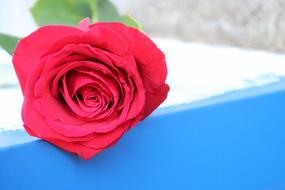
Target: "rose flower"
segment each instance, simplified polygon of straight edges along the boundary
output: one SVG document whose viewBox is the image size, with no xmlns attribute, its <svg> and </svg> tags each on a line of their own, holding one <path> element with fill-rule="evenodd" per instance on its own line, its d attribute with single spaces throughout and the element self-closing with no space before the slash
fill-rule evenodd
<svg viewBox="0 0 285 190">
<path fill-rule="evenodd" d="M 89 159 L 96 154 L 114 144 L 125 132 L 151 113 L 166 99 L 169 88 L 165 82 L 167 74 L 167 69 L 164 55 L 148 37 L 138 30 L 119 23 L 97 23 L 89 25 L 88 19 L 84 19 L 79 24 L 78 28 L 67 26 L 43 26 L 19 42 L 14 52 L 13 63 L 24 97 L 24 101 L 22 109 L 22 117 L 25 128 L 29 134 L 45 140 L 69 152 L 75 153 L 83 159 Z"/>
</svg>

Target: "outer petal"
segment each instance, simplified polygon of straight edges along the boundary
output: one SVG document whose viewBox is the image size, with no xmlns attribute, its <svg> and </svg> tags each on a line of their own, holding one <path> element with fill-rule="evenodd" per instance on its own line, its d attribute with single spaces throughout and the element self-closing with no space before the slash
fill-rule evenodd
<svg viewBox="0 0 285 190">
<path fill-rule="evenodd" d="M 82 145 L 78 143 L 68 142 L 63 141 L 54 139 L 44 139 L 47 141 L 69 152 L 77 154 L 79 157 L 85 160 L 91 159 L 92 157 L 103 150 L 104 149 L 98 149 L 90 148 L 86 146 Z"/>
<path fill-rule="evenodd" d="M 26 82 L 28 77 L 30 73 L 38 62 L 41 57 L 44 53 L 50 46 L 53 42 L 62 37 L 71 34 L 80 34 L 84 32 L 79 29 L 73 27 L 65 26 L 46 26 L 40 28 L 25 38 L 22 39 L 18 44 L 15 50 L 13 58 L 13 62 L 14 68 L 18 77 L 19 82 L 21 86 L 22 92 L 24 92 Z"/>
<path fill-rule="evenodd" d="M 71 142 L 78 141 L 76 142 L 88 141 L 94 139 L 94 134 L 73 138 L 67 137 L 58 133 L 50 128 L 44 117 L 38 113 L 33 104 L 29 99 L 25 99 L 22 114 L 23 119 L 25 128 L 30 135 L 41 138 L 50 138 Z"/>
<path fill-rule="evenodd" d="M 111 29 L 107 27 L 96 27 L 84 32 L 81 34 L 73 34 L 65 36 L 62 37 L 52 43 L 50 47 L 47 51 L 47 55 L 53 53 L 55 53 L 59 51 L 64 48 L 67 44 L 88 44 L 99 49 L 114 53 L 114 54 L 119 55 L 127 55 L 128 53 L 128 45 L 124 39 L 119 35 L 117 34 Z"/>
<path fill-rule="evenodd" d="M 90 28 L 96 28 L 100 26 L 108 27 L 127 41 L 131 54 L 133 54 L 137 63 L 138 70 L 141 72 L 141 76 L 143 81 L 146 92 L 146 104 L 144 116 L 145 117 L 158 107 L 166 98 L 169 90 L 169 86 L 165 82 L 167 74 L 167 69 L 165 61 L 165 57 L 163 53 L 159 49 L 151 39 L 138 30 L 124 25 L 120 23 L 97 23 L 90 26 Z"/>
<path fill-rule="evenodd" d="M 154 110 L 166 99 L 168 91 L 169 91 L 169 86 L 166 84 L 165 84 L 158 88 L 157 88 L 155 92 L 147 92 L 146 95 L 145 109 L 144 114 L 144 118 L 146 117 Z"/>
<path fill-rule="evenodd" d="M 124 25 L 120 23 L 96 23 L 90 26 L 91 28 L 104 27 L 109 27 L 117 34 L 127 41 L 129 49 L 130 49 L 131 53 L 135 58 L 138 64 L 138 66 L 141 71 L 142 77 L 145 82 L 145 86 L 146 90 L 150 90 L 158 87 L 165 83 L 166 78 L 167 74 L 167 69 L 165 61 L 165 57 L 163 53 L 156 45 L 151 39 L 138 30 Z"/>
</svg>

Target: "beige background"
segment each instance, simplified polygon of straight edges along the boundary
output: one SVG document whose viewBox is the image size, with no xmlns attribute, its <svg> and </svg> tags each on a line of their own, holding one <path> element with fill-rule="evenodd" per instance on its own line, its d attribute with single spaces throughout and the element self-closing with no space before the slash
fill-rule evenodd
<svg viewBox="0 0 285 190">
<path fill-rule="evenodd" d="M 186 40 L 216 44 L 224 44 L 242 47 L 246 47 L 280 51 L 285 51 L 285 0 L 124 0 L 113 0 L 115 3 L 120 4 L 122 10 L 132 13 L 144 26 L 144 30 L 149 34 L 156 36 L 171 37 Z"/>
</svg>

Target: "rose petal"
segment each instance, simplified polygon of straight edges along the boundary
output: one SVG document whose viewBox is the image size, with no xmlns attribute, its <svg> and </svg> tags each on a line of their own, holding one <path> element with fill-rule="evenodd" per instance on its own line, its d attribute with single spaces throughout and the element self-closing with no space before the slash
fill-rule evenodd
<svg viewBox="0 0 285 190">
<path fill-rule="evenodd" d="M 93 156 L 102 151 L 102 149 L 98 149 L 90 148 L 81 144 L 77 143 L 72 143 L 64 141 L 53 139 L 44 139 L 51 143 L 69 152 L 77 154 L 81 159 L 88 160 L 92 158 Z"/>
<path fill-rule="evenodd" d="M 161 84 L 165 86 L 165 82 L 167 74 L 167 69 L 165 61 L 165 57 L 163 53 L 159 49 L 148 37 L 138 30 L 124 25 L 120 23 L 96 23 L 92 25 L 91 24 L 90 28 L 104 27 L 108 27 L 112 29 L 115 33 L 119 34 L 122 38 L 126 40 L 132 55 L 134 55 L 137 65 L 138 69 L 141 73 L 141 77 L 144 83 L 144 87 L 146 91 L 146 106 L 145 117 L 151 113 L 159 105 L 160 105 L 167 96 L 168 90 L 166 90 L 166 87 L 162 87 L 164 90 L 159 93 L 156 98 L 152 99 L 152 95 L 156 93 L 157 88 L 161 88 Z"/>
<path fill-rule="evenodd" d="M 74 44 L 72 45 L 83 44 L 87 44 L 91 45 L 95 48 L 97 48 L 113 53 L 117 55 L 124 55 L 128 54 L 128 46 L 125 40 L 119 35 L 118 35 L 109 28 L 105 27 L 98 27 L 95 29 L 90 28 L 90 30 L 84 32 L 80 33 L 63 36 L 55 41 L 50 43 L 49 47 L 46 51 L 46 55 L 52 54 L 57 52 L 64 48 L 67 45 Z"/>
<path fill-rule="evenodd" d="M 96 134 L 93 139 L 89 141 L 81 142 L 82 145 L 92 148 L 101 149 L 107 148 L 109 146 L 119 139 L 127 130 L 129 125 L 129 122 L 125 123 L 113 130 L 107 133 L 96 133 Z"/>
<path fill-rule="evenodd" d="M 169 86 L 166 84 L 165 84 L 158 88 L 157 88 L 155 92 L 146 92 L 146 100 L 145 105 L 144 118 L 148 116 L 154 110 L 166 99 L 166 96 L 169 90 Z"/>
<path fill-rule="evenodd" d="M 78 23 L 78 27 L 84 31 L 88 31 L 89 29 L 89 24 L 90 20 L 88 17 L 83 19 Z"/>
<path fill-rule="evenodd" d="M 22 117 L 24 122 L 24 126 L 27 131 L 28 131 L 30 135 L 42 138 L 53 138 L 62 140 L 70 142 L 74 142 L 87 141 L 93 139 L 93 134 L 92 134 L 88 136 L 81 136 L 74 138 L 67 137 L 58 133 L 51 129 L 45 119 L 37 110 L 30 99 L 26 98 L 24 101 L 22 112 Z"/>
<path fill-rule="evenodd" d="M 69 34 L 80 34 L 83 32 L 77 28 L 66 26 L 45 26 L 40 28 L 26 37 L 19 41 L 15 50 L 13 57 L 13 64 L 23 93 L 24 91 L 27 79 L 34 68 L 36 64 L 38 64 L 40 58 L 46 51 L 50 47 L 53 42 L 60 38 Z"/>
<path fill-rule="evenodd" d="M 99 48 L 113 53 L 117 55 L 123 55 L 128 53 L 128 46 L 125 40 L 122 38 L 117 34 L 110 29 L 106 27 L 101 27 L 91 28 L 90 26 L 90 30 L 86 32 L 83 35 L 85 44 L 86 43 L 92 45 Z"/>
<path fill-rule="evenodd" d="M 117 34 L 127 41 L 129 49 L 130 49 L 131 53 L 135 58 L 138 63 L 139 67 L 141 70 L 143 76 L 142 77 L 145 82 L 145 86 L 148 91 L 149 87 L 151 89 L 154 87 L 158 87 L 164 83 L 166 79 L 167 73 L 167 69 L 165 61 L 165 57 L 163 53 L 156 45 L 151 39 L 138 30 L 131 27 L 127 27 L 120 23 L 104 23 L 100 22 L 102 23 L 97 23 L 90 25 L 90 29 L 94 30 L 98 27 L 106 27 L 111 29 Z"/>
</svg>

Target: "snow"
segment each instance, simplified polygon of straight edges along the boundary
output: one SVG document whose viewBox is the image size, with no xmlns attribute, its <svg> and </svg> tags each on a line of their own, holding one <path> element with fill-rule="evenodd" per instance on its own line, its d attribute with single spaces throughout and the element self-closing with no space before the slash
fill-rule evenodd
<svg viewBox="0 0 285 190">
<path fill-rule="evenodd" d="M 167 82 L 171 88 L 168 98 L 160 107 L 166 107 L 183 104 L 187 104 L 219 95 L 230 92 L 240 90 L 261 86 L 278 81 L 285 76 L 285 55 L 261 51 L 219 46 L 215 46 L 181 41 L 170 39 L 154 39 L 158 46 L 165 52 L 169 74 L 168 75 Z M 19 86 L 14 87 L 17 83 L 15 74 L 11 65 L 11 58 L 1 50 L 0 53 L 0 129 L 5 130 L 12 130 L 22 128 L 21 114 L 21 107 L 23 99 Z"/>
</svg>

